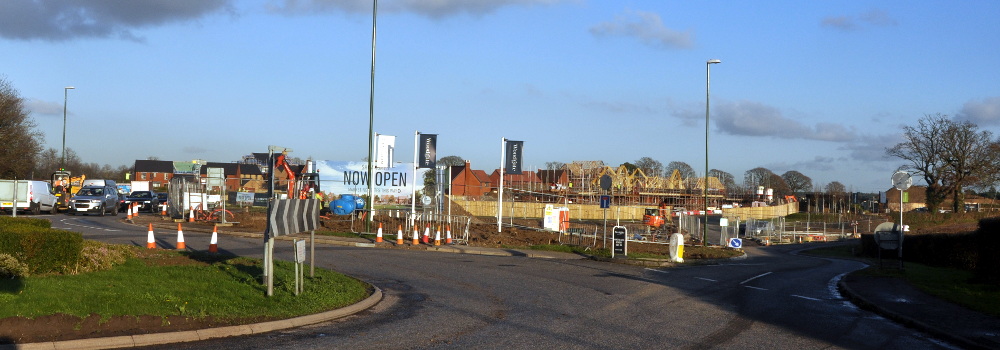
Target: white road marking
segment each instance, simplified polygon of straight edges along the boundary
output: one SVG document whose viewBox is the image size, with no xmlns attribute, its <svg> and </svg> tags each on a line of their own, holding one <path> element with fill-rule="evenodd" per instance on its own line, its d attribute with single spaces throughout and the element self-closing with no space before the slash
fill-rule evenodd
<svg viewBox="0 0 1000 350">
<path fill-rule="evenodd" d="M 666 274 L 670 272 L 656 269 L 649 268 L 645 268 L 645 270 L 654 272 Z"/>
<path fill-rule="evenodd" d="M 822 299 L 820 299 L 809 297 L 798 295 L 796 295 L 792 294 L 791 296 L 808 300 L 817 301 L 822 301 Z"/>
<path fill-rule="evenodd" d="M 751 281 L 758 278 L 771 274 L 773 272 L 767 272 L 750 278 L 739 283 L 741 284 L 741 285 Z"/>
<path fill-rule="evenodd" d="M 753 289 L 757 290 L 761 290 L 766 291 L 769 289 L 757 287 L 751 286 L 744 286 L 744 287 Z"/>
<path fill-rule="evenodd" d="M 694 278 L 707 281 L 713 282 L 717 282 L 719 281 L 711 279 L 699 277 L 694 277 Z"/>
</svg>

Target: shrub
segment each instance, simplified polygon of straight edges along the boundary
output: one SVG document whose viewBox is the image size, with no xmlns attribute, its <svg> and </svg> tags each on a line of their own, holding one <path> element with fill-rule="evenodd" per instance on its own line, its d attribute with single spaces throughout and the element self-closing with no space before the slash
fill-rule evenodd
<svg viewBox="0 0 1000 350">
<path fill-rule="evenodd" d="M 11 218 L 16 220 L 4 220 L 5 225 L 0 226 L 0 253 L 5 253 L 13 256 L 28 266 L 29 273 L 34 274 L 61 273 L 71 272 L 76 266 L 82 249 L 83 239 L 80 233 L 48 228 L 33 219 Z"/>
<path fill-rule="evenodd" d="M 47 220 L 43 219 L 31 218 L 13 217 L 7 216 L 0 216 L 0 228 L 9 226 L 14 225 L 27 225 L 47 229 L 51 228 L 51 222 Z"/>
<path fill-rule="evenodd" d="M 133 246 L 114 244 L 109 244 L 88 240 L 83 242 L 80 258 L 76 265 L 74 273 L 78 274 L 97 271 L 106 270 L 123 263 L 128 259 L 137 256 Z"/>
<path fill-rule="evenodd" d="M 22 263 L 10 254 L 0 253 L 0 278 L 28 277 L 28 267 L 26 264 Z"/>
</svg>

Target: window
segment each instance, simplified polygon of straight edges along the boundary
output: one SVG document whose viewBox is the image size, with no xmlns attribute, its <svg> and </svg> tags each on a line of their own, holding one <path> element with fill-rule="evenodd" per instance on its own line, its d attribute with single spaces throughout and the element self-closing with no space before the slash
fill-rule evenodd
<svg viewBox="0 0 1000 350">
<path fill-rule="evenodd" d="M 140 175 L 140 179 L 142 180 L 146 180 L 147 176 L 147 173 L 141 173 Z"/>
</svg>

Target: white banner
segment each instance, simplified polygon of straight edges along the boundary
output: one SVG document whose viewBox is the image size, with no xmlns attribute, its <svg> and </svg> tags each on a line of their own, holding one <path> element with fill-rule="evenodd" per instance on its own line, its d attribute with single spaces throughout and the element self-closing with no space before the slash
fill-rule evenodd
<svg viewBox="0 0 1000 350">
<path fill-rule="evenodd" d="M 315 161 L 316 167 L 319 173 L 322 191 L 329 195 L 350 194 L 360 196 L 368 194 L 368 162 L 330 161 Z M 419 188 L 423 188 L 423 176 L 428 169 L 419 169 L 415 177 L 413 170 L 413 163 L 395 163 L 392 167 L 384 168 L 376 168 L 372 183 L 374 184 L 374 195 L 380 198 L 379 202 L 394 201 L 402 203 L 408 201 L 410 196 L 410 186 L 415 184 Z"/>
<path fill-rule="evenodd" d="M 393 162 L 394 152 L 395 136 L 385 135 L 377 135 L 377 145 L 375 159 L 375 167 L 380 168 L 389 168 Z"/>
</svg>

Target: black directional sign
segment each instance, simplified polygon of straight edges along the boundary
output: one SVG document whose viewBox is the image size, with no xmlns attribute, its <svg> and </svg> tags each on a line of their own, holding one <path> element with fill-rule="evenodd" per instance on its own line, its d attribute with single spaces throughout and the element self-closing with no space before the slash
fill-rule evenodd
<svg viewBox="0 0 1000 350">
<path fill-rule="evenodd" d="M 279 236 L 315 230 L 318 226 L 319 208 L 319 200 L 315 199 L 285 199 L 281 200 L 275 200 L 272 204 L 269 214 L 269 232 L 271 236 Z"/>
</svg>

